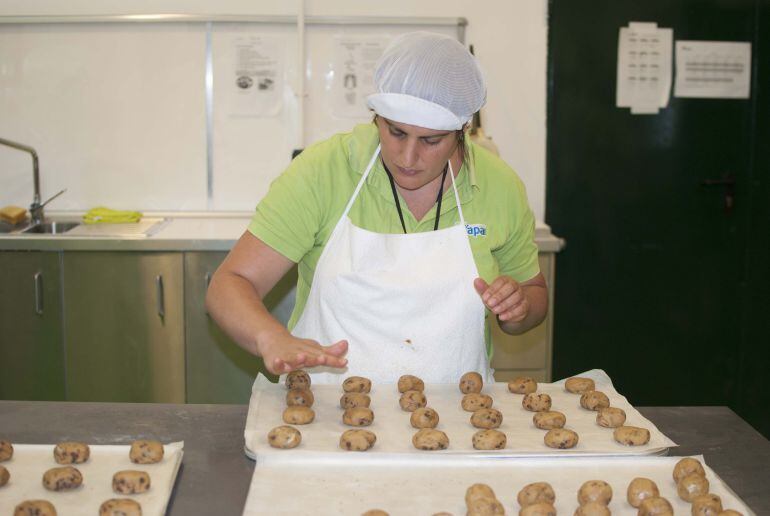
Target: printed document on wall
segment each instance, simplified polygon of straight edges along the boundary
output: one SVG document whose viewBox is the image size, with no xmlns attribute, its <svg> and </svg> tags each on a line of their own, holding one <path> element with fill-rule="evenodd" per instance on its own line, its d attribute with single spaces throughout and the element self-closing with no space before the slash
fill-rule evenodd
<svg viewBox="0 0 770 516">
<path fill-rule="evenodd" d="M 373 78 L 376 62 L 382 54 L 388 42 L 387 38 L 358 37 L 346 35 L 335 37 L 332 61 L 327 88 L 330 98 L 330 105 L 331 111 L 334 116 L 346 118 L 356 118 L 367 117 L 369 113 L 366 103 L 366 98 L 369 94 L 374 93 L 374 82 Z"/>
<path fill-rule="evenodd" d="M 674 92 L 675 97 L 706 98 L 749 98 L 751 77 L 751 42 L 685 41 L 676 41 L 676 78 Z"/>
<path fill-rule="evenodd" d="M 618 45 L 616 100 L 617 107 L 629 107 L 632 114 L 656 114 L 660 108 L 666 107 L 670 97 L 673 31 L 669 28 L 659 28 L 656 23 L 631 22 L 628 27 L 620 27 Z"/>
<path fill-rule="evenodd" d="M 235 116 L 269 117 L 278 115 L 282 109 L 284 64 L 285 57 L 279 40 L 273 38 L 257 36 L 240 36 L 233 38 L 230 57 L 231 63 L 231 75 L 225 79 L 228 83 L 221 85 L 216 83 L 214 87 L 226 87 L 231 93 L 227 96 L 230 104 L 228 114 Z"/>
</svg>

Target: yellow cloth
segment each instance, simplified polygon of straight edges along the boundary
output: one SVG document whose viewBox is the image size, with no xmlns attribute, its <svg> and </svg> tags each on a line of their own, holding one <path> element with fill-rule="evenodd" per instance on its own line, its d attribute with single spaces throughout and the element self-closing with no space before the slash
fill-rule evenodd
<svg viewBox="0 0 770 516">
<path fill-rule="evenodd" d="M 135 211 L 125 211 L 115 210 L 104 207 L 97 207 L 90 210 L 82 217 L 85 224 L 112 223 L 135 223 L 140 221 L 143 213 Z"/>
</svg>

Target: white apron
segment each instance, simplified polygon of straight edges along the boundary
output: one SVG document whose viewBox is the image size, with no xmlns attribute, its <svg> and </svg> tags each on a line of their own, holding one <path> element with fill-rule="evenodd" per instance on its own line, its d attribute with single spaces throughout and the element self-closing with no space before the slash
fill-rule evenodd
<svg viewBox="0 0 770 516">
<path fill-rule="evenodd" d="M 478 275 L 467 234 L 453 173 L 449 169 L 461 224 L 437 231 L 406 234 L 380 234 L 354 226 L 347 216 L 380 153 L 379 145 L 319 258 L 308 299 L 303 312 L 292 332 L 296 337 L 313 339 L 326 346 L 344 339 L 349 343 L 347 369 L 320 367 L 308 369 L 314 383 L 341 383 L 346 376 L 362 375 L 377 383 L 395 383 L 402 374 L 415 374 L 428 383 L 454 383 L 467 371 L 478 371 L 486 382 L 494 382 L 487 355 L 484 334 L 484 305 L 472 284 Z"/>
</svg>

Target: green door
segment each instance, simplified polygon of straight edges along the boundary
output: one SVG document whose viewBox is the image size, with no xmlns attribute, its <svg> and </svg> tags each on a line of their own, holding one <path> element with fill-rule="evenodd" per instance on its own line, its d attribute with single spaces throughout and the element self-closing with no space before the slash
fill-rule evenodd
<svg viewBox="0 0 770 516">
<path fill-rule="evenodd" d="M 758 213 L 749 202 L 759 183 L 754 176 L 756 151 L 767 146 L 756 145 L 757 82 L 767 69 L 758 69 L 758 0 L 703 1 L 667 0 L 624 1 L 551 0 L 549 30 L 547 182 L 546 221 L 568 244 L 558 257 L 554 328 L 554 378 L 559 378 L 592 368 L 604 368 L 634 405 L 735 405 L 740 392 L 741 365 L 749 350 L 742 336 L 746 305 L 746 263 L 750 225 Z M 657 115 L 630 115 L 629 110 L 614 107 L 619 28 L 639 20 L 674 29 L 674 40 L 752 41 L 753 77 L 752 94 L 749 100 L 673 98 Z M 743 415 L 756 423 L 767 414 Z"/>
</svg>

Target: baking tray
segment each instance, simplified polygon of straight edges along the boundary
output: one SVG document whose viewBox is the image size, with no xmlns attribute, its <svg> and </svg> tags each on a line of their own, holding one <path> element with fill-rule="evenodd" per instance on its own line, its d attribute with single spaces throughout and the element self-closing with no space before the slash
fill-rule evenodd
<svg viewBox="0 0 770 516">
<path fill-rule="evenodd" d="M 431 452 L 414 449 L 411 439 L 416 430 L 409 423 L 410 413 L 401 410 L 396 384 L 374 384 L 370 394 L 375 418 L 373 424 L 365 428 L 377 434 L 377 442 L 373 448 L 361 454 L 339 449 L 339 438 L 344 431 L 353 428 L 342 424 L 343 411 L 339 406 L 339 399 L 343 393 L 341 385 L 313 385 L 315 421 L 308 425 L 295 425 L 302 435 L 302 443 L 295 449 L 281 450 L 269 447 L 266 434 L 273 428 L 282 424 L 282 412 L 285 408 L 285 385 L 272 383 L 262 376 L 258 376 L 253 386 L 244 435 L 246 455 L 258 461 L 271 460 L 297 461 L 312 456 L 358 455 L 360 460 L 386 460 L 435 456 L 462 456 L 484 458 L 575 456 L 636 456 L 665 454 L 675 443 L 661 432 L 614 389 L 610 378 L 600 369 L 577 375 L 594 378 L 597 389 L 608 395 L 612 406 L 622 408 L 627 414 L 627 425 L 647 428 L 652 435 L 648 445 L 630 447 L 617 443 L 613 438 L 613 430 L 596 425 L 596 412 L 580 408 L 579 395 L 565 391 L 563 381 L 538 384 L 538 392 L 548 393 L 552 398 L 552 410 L 563 412 L 567 419 L 566 428 L 576 431 L 580 437 L 576 448 L 561 450 L 546 447 L 543 439 L 546 431 L 536 428 L 532 422 L 533 413 L 521 407 L 522 395 L 509 393 L 506 382 L 485 385 L 482 392 L 489 394 L 494 398 L 494 407 L 503 412 L 503 422 L 500 428 L 507 436 L 507 447 L 501 450 L 479 451 L 472 448 L 472 436 L 478 429 L 469 424 L 471 413 L 463 410 L 460 405 L 463 395 L 455 384 L 428 384 L 425 389 L 428 405 L 439 412 L 440 420 L 437 429 L 444 431 L 450 439 L 449 449 Z"/>
<path fill-rule="evenodd" d="M 636 515 L 637 511 L 626 500 L 627 486 L 634 477 L 646 477 L 655 481 L 662 495 L 672 504 L 675 514 L 690 514 L 690 504 L 678 498 L 672 475 L 673 467 L 681 457 L 597 457 L 568 460 L 561 458 L 520 458 L 498 461 L 442 457 L 427 461 L 408 461 L 371 464 L 341 459 L 308 460 L 301 465 L 284 462 L 259 465 L 255 469 L 243 514 L 249 516 L 286 514 L 297 515 L 359 515 L 370 509 L 377 508 L 387 511 L 391 516 L 423 514 L 428 515 L 442 510 L 458 516 L 467 513 L 464 498 L 467 487 L 475 483 L 484 483 L 491 486 L 509 514 L 518 514 L 517 492 L 528 483 L 539 481 L 550 482 L 556 494 L 555 508 L 558 514 L 571 515 L 578 506 L 577 491 L 584 481 L 599 479 L 608 482 L 614 491 L 609 507 L 613 515 Z M 754 514 L 704 461 L 702 456 L 694 456 L 704 464 L 711 492 L 720 496 L 725 509 L 734 509 L 747 516 Z"/>
<path fill-rule="evenodd" d="M 56 463 L 53 457 L 54 444 L 46 445 L 13 443 L 14 453 L 12 460 L 1 463 L 9 472 L 11 476 L 9 483 L 0 489 L 0 515 L 12 514 L 16 505 L 25 500 L 46 499 L 54 505 L 59 516 L 73 516 L 87 514 L 98 514 L 100 505 L 106 500 L 113 498 L 131 498 L 140 503 L 144 516 L 162 516 L 165 512 L 183 456 L 184 442 L 164 443 L 164 459 L 156 464 L 133 464 L 129 458 L 130 445 L 90 445 L 90 458 L 86 463 L 73 465 L 83 474 L 83 485 L 75 490 L 58 492 L 48 491 L 41 485 L 44 472 L 51 468 L 63 466 Z M 112 489 L 112 478 L 114 473 L 121 470 L 137 470 L 149 472 L 152 488 L 146 493 L 134 495 L 115 494 Z"/>
</svg>

